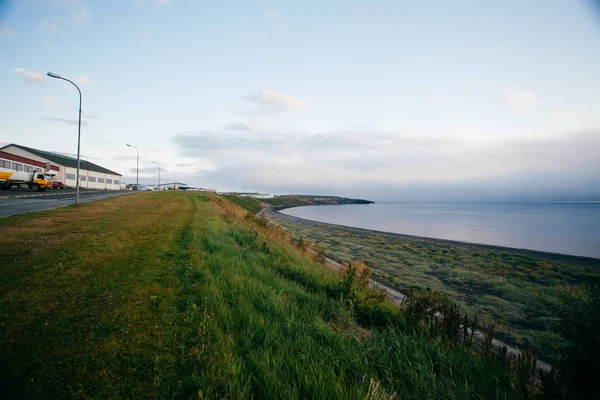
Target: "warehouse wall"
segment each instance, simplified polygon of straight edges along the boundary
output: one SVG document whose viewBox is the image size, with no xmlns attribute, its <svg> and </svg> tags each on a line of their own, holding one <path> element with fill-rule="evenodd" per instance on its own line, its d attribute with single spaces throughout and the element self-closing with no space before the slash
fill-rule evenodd
<svg viewBox="0 0 600 400">
<path fill-rule="evenodd" d="M 81 181 L 80 186 L 82 188 L 94 189 L 105 190 L 103 189 L 112 190 L 116 190 L 120 189 L 120 176 L 81 169 L 80 174 Z M 65 170 L 65 185 L 72 187 L 76 187 L 76 168 L 67 167 Z"/>
</svg>

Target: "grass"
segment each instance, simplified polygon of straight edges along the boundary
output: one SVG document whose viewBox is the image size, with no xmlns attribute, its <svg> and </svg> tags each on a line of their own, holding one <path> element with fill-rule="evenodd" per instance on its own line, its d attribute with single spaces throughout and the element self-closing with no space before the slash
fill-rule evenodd
<svg viewBox="0 0 600 400">
<path fill-rule="evenodd" d="M 230 195 L 223 196 L 232 202 L 254 214 L 255 214 L 263 208 L 263 205 L 255 199 L 251 197 L 244 196 Z"/>
<path fill-rule="evenodd" d="M 506 250 L 434 240 L 427 240 L 405 236 L 337 226 L 298 219 L 269 211 L 268 218 L 298 238 L 302 237 L 324 248 L 328 256 L 341 261 L 363 260 L 372 269 L 374 277 L 405 293 L 411 289 L 433 289 L 442 293 L 461 306 L 464 312 L 478 316 L 481 327 L 487 327 L 496 321 L 502 338 L 521 347 L 534 346 L 541 355 L 552 357 L 565 344 L 559 335 L 551 330 L 552 323 L 556 320 L 539 299 L 540 294 L 556 299 L 559 292 L 597 286 L 600 282 L 600 261 Z"/>
<path fill-rule="evenodd" d="M 338 277 L 289 244 L 284 233 L 247 217 L 242 209 L 215 194 L 163 192 L 134 194 L 70 207 L 3 219 L 0 264 L 0 384 L 4 397 L 31 398 L 321 398 L 325 399 L 376 398 L 395 398 L 492 399 L 519 398 L 512 378 L 490 360 L 474 355 L 472 351 L 414 334 L 403 333 L 391 325 L 374 328 L 358 323 L 354 312 L 335 295 Z"/>
</svg>

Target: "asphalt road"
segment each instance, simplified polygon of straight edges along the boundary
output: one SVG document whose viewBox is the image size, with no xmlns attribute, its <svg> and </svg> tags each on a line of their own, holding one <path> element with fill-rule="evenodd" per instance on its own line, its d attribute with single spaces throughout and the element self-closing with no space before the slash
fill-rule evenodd
<svg viewBox="0 0 600 400">
<path fill-rule="evenodd" d="M 48 191 L 40 193 L 34 193 L 27 191 L 12 190 L 10 191 L 4 191 L 0 192 L 0 218 L 30 212 L 40 211 L 64 207 L 73 204 L 75 200 L 75 192 L 72 190 L 64 190 Z M 80 203 L 95 201 L 115 196 L 135 193 L 131 191 L 80 191 Z"/>
</svg>

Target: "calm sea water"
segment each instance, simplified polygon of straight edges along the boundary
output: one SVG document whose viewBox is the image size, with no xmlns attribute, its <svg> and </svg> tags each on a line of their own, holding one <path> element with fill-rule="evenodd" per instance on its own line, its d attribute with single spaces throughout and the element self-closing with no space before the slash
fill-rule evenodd
<svg viewBox="0 0 600 400">
<path fill-rule="evenodd" d="M 366 205 L 305 206 L 283 210 L 282 213 L 311 220 L 354 227 L 426 237 L 494 245 L 600 258 L 600 204 L 544 203 L 497 204 L 487 203 L 476 204 L 466 203 L 382 203 Z"/>
</svg>

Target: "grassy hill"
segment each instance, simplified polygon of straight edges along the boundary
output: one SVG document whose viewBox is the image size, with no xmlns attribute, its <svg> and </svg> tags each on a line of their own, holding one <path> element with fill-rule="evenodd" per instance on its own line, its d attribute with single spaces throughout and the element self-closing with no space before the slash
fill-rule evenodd
<svg viewBox="0 0 600 400">
<path fill-rule="evenodd" d="M 148 192 L 3 219 L 0 264 L 0 390 L 5 398 L 221 398 L 424 399 L 519 399 L 516 382 L 498 365 L 457 344 L 404 329 L 398 311 L 384 303 L 355 300 L 371 298 L 362 290 L 352 298 L 342 296 L 339 275 L 314 262 L 302 250 L 292 246 L 283 231 L 268 227 L 225 198 L 209 193 Z"/>
<path fill-rule="evenodd" d="M 225 195 L 224 197 L 232 202 L 254 214 L 258 213 L 263 207 L 264 209 L 264 204 L 255 199 L 251 197 L 242 196 L 234 195 Z"/>
<path fill-rule="evenodd" d="M 270 205 L 286 207 L 310 205 L 326 205 L 349 204 L 369 204 L 373 202 L 367 200 L 357 199 L 352 199 L 334 196 L 304 195 L 281 195 L 283 196 L 278 196 L 268 199 L 261 199 L 262 202 Z"/>
</svg>

